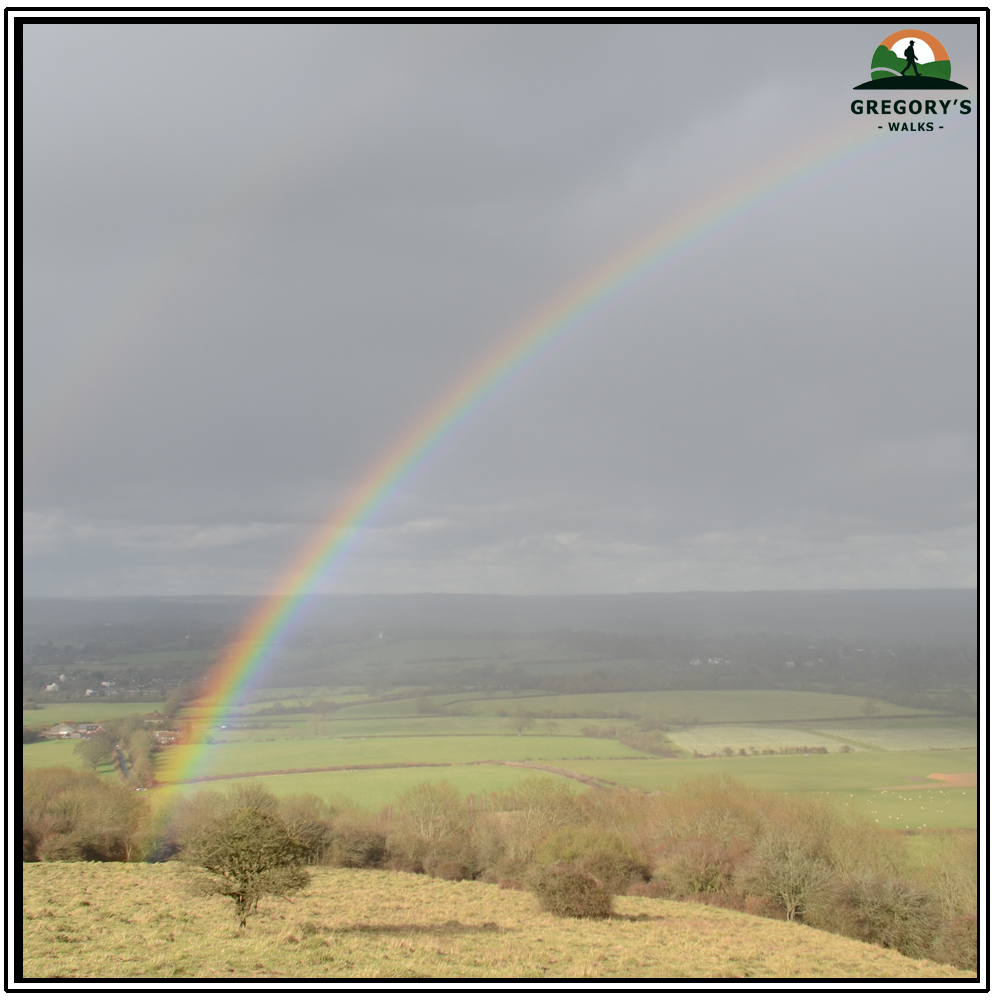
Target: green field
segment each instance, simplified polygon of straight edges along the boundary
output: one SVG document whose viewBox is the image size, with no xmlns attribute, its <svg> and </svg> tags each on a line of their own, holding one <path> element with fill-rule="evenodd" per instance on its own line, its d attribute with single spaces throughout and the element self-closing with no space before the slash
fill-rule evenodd
<svg viewBox="0 0 1000 1000">
<path fill-rule="evenodd" d="M 56 739 L 23 745 L 22 767 L 33 768 L 66 767 L 87 770 L 91 767 L 74 752 L 80 741 Z M 113 776 L 114 772 L 110 764 L 98 768 L 98 773 Z"/>
<path fill-rule="evenodd" d="M 882 791 L 899 785 L 931 784 L 928 774 L 974 774 L 978 764 L 975 746 L 976 721 L 925 713 L 877 701 L 873 706 L 858 697 L 809 692 L 769 691 L 682 691 L 560 696 L 525 690 L 516 697 L 457 693 L 389 700 L 373 700 L 355 688 L 265 689 L 254 695 L 265 703 L 308 704 L 315 698 L 354 702 L 322 715 L 305 711 L 263 716 L 237 715 L 208 731 L 213 743 L 202 748 L 195 776 L 219 779 L 181 787 L 224 789 L 242 774 L 254 774 L 278 794 L 308 793 L 351 800 L 363 808 L 382 808 L 412 785 L 448 778 L 465 794 L 503 789 L 527 777 L 550 773 L 475 761 L 529 761 L 643 791 L 669 790 L 687 778 L 724 773 L 766 790 L 827 795 L 895 829 L 931 829 L 976 827 L 978 796 L 974 786 L 930 791 Z M 625 713 L 672 724 L 666 738 L 679 754 L 674 760 L 654 757 L 612 740 L 582 737 L 583 726 L 628 730 L 636 724 L 626 719 L 599 719 L 598 714 Z M 48 724 L 61 720 L 96 721 L 159 709 L 157 703 L 52 704 L 24 715 L 26 721 Z M 24 746 L 25 766 L 81 765 L 70 740 Z M 512 715 L 519 710 L 580 717 L 536 718 L 534 727 L 520 736 L 512 731 Z M 759 755 L 765 747 L 823 746 L 831 752 L 807 755 Z M 157 772 L 170 775 L 178 749 L 167 748 L 157 756 Z M 747 749 L 748 756 L 693 758 L 693 753 L 720 753 L 725 746 Z M 197 706 L 184 714 L 204 718 L 208 709 Z M 437 711 L 459 710 L 459 715 L 427 714 L 429 703 Z M 332 767 L 365 768 L 357 771 L 323 771 Z M 308 774 L 273 773 L 313 768 Z M 418 762 L 438 767 L 397 767 Z M 846 743 L 855 753 L 835 752 Z"/>
<path fill-rule="evenodd" d="M 443 765 L 431 767 L 395 768 L 264 776 L 252 779 L 279 796 L 312 794 L 324 799 L 374 812 L 393 804 L 403 792 L 420 784 L 446 781 L 455 786 L 463 796 L 485 794 L 509 789 L 526 780 L 544 778 L 570 786 L 576 791 L 584 791 L 586 786 L 551 773 L 524 767 L 507 767 L 500 765 Z M 164 786 L 155 791 L 154 800 L 161 803 L 178 794 L 189 794 L 202 790 L 224 792 L 239 779 L 224 779 L 181 786 Z"/>
<path fill-rule="evenodd" d="M 198 770 L 191 777 L 284 769 L 415 763 L 457 763 L 496 760 L 539 760 L 543 761 L 648 756 L 613 741 L 575 737 L 519 736 L 511 734 L 459 737 L 435 736 L 335 739 L 308 739 L 287 741 L 219 743 L 203 748 Z M 188 752 L 183 748 L 166 748 L 161 756 L 164 769 L 169 770 L 173 756 Z"/>
<path fill-rule="evenodd" d="M 64 721 L 72 721 L 78 723 L 99 722 L 162 710 L 163 702 L 111 702 L 103 700 L 94 700 L 80 703 L 61 703 L 41 704 L 36 710 L 23 710 L 22 715 L 23 725 L 51 725 Z"/>
<path fill-rule="evenodd" d="M 490 734 L 511 735 L 511 719 L 498 717 L 440 717 L 421 715 L 398 717 L 346 718 L 338 713 L 327 714 L 319 721 L 304 712 L 282 716 L 269 716 L 250 720 L 236 717 L 224 733 L 216 728 L 212 732 L 215 737 L 227 740 L 300 739 L 309 737 L 313 726 L 320 725 L 323 737 L 356 737 L 447 736 L 452 738 L 462 736 L 477 737 Z M 592 724 L 592 720 L 582 719 L 552 719 L 556 735 L 579 735 L 581 727 Z M 550 720 L 541 720 L 533 732 L 534 736 L 546 731 L 542 728 Z M 241 728 L 248 724 L 258 728 Z"/>
<path fill-rule="evenodd" d="M 778 691 L 690 691 L 684 690 L 595 694 L 561 695 L 526 693 L 520 697 L 488 699 L 456 697 L 435 699 L 472 715 L 495 715 L 498 710 L 511 713 L 523 709 L 533 713 L 552 712 L 573 712 L 582 717 L 595 717 L 596 713 L 626 712 L 663 721 L 710 723 L 734 722 L 797 721 L 825 719 L 864 718 L 866 699 L 854 696 L 812 692 Z M 875 708 L 880 716 L 933 714 L 876 700 Z M 353 714 L 360 712 L 360 708 L 344 710 Z"/>
</svg>

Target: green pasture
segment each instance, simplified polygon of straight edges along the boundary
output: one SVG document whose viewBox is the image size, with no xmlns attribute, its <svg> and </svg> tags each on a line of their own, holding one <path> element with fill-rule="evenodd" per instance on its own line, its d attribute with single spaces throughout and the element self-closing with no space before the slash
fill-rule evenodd
<svg viewBox="0 0 1000 1000">
<path fill-rule="evenodd" d="M 976 827 L 977 788 L 944 789 L 945 798 L 930 810 L 922 797 L 929 793 L 923 789 L 886 791 L 896 785 L 935 784 L 927 776 L 933 773 L 974 773 L 979 769 L 976 751 L 873 752 L 861 754 L 841 754 L 660 760 L 578 761 L 572 770 L 643 791 L 672 790 L 682 781 L 714 775 L 727 775 L 752 786 L 771 791 L 824 794 L 845 805 L 870 813 L 879 807 L 873 800 L 880 798 L 893 804 L 883 814 L 870 816 L 889 828 Z"/>
<path fill-rule="evenodd" d="M 235 718 L 224 732 L 213 727 L 211 736 L 228 741 L 293 740 L 321 737 L 336 738 L 358 736 L 414 736 L 477 737 L 490 734 L 511 735 L 511 719 L 502 717 L 441 717 L 422 715 L 393 718 L 374 717 L 357 719 L 345 718 L 339 713 L 326 714 L 320 719 L 307 713 L 290 714 L 281 716 L 270 716 L 252 719 Z M 593 722 L 585 719 L 538 720 L 536 729 L 525 734 L 537 736 L 546 734 L 544 728 L 551 723 L 555 726 L 554 736 L 578 736 L 581 728 Z M 240 728 L 248 724 L 257 728 Z"/>
<path fill-rule="evenodd" d="M 531 779 L 545 778 L 571 786 L 574 790 L 583 791 L 585 786 L 560 776 L 528 768 L 493 765 L 441 765 L 441 766 L 263 776 L 251 780 L 261 783 L 277 796 L 312 794 L 342 804 L 349 804 L 360 809 L 374 811 L 394 803 L 402 792 L 420 784 L 447 781 L 465 795 L 499 792 Z M 202 791 L 224 792 L 239 779 L 222 779 L 180 786 L 167 786 L 153 792 L 157 804 L 178 793 L 187 796 Z"/>
<path fill-rule="evenodd" d="M 316 686 L 288 688 L 261 688 L 252 695 L 249 703 L 244 710 L 254 710 L 277 703 L 284 703 L 294 705 L 307 704 L 317 698 L 340 703 L 370 700 L 370 695 L 355 685 L 341 686 Z"/>
<path fill-rule="evenodd" d="M 479 736 L 491 734 L 503 735 L 511 733 L 511 721 L 510 717 L 484 716 L 473 717 L 461 716 L 431 716 L 421 715 L 398 718 L 383 718 L 375 717 L 368 719 L 345 718 L 338 712 L 327 717 L 327 723 L 333 736 L 371 735 L 402 736 L 406 735 Z M 536 729 L 526 733 L 524 738 L 541 736 L 543 727 L 550 722 L 556 726 L 556 735 L 567 736 L 578 735 L 583 726 L 591 724 L 591 719 L 555 719 L 551 720 L 538 720 Z"/>
<path fill-rule="evenodd" d="M 344 707 L 337 712 L 337 717 L 354 718 L 364 718 L 420 715 L 419 708 L 427 702 L 440 709 L 457 709 L 462 715 L 487 714 L 495 714 L 495 710 L 488 712 L 476 712 L 469 707 L 477 704 L 472 697 L 482 699 L 482 695 L 478 694 L 474 696 L 451 693 L 427 696 L 422 695 L 405 698 L 383 700 L 372 700 Z M 502 699 L 483 699 L 483 705 L 502 707 L 510 698 Z M 516 705 L 514 709 L 521 708 L 533 709 L 527 703 Z M 543 692 L 531 692 L 538 695 Z"/>
<path fill-rule="evenodd" d="M 795 721 L 865 717 L 866 699 L 854 696 L 814 692 L 760 690 L 756 691 L 664 691 L 561 695 L 526 692 L 516 698 L 480 699 L 452 699 L 448 704 L 472 715 L 495 714 L 499 709 L 512 713 L 522 709 L 536 714 L 547 711 L 576 713 L 582 717 L 594 717 L 594 713 L 626 712 L 666 722 L 711 723 L 735 722 Z M 874 706 L 880 716 L 934 714 L 875 700 Z"/>
<path fill-rule="evenodd" d="M 77 723 L 100 722 L 163 710 L 163 702 L 114 702 L 93 700 L 81 703 L 62 703 L 40 704 L 37 710 L 23 710 L 22 715 L 23 725 L 51 725 L 64 721 L 72 721 Z"/>
<path fill-rule="evenodd" d="M 80 744 L 79 740 L 58 739 L 23 745 L 22 764 L 24 768 L 40 768 L 67 767 L 77 769 L 90 770 L 90 766 L 74 752 L 74 748 Z M 99 774 L 114 775 L 114 769 L 109 763 L 97 769 Z"/>
<path fill-rule="evenodd" d="M 488 760 L 528 760 L 564 762 L 566 767 L 574 770 L 577 758 L 618 758 L 643 755 L 614 741 L 574 737 L 491 734 L 458 738 L 443 736 L 418 736 L 387 738 L 311 739 L 285 741 L 217 743 L 203 748 L 195 777 L 302 768 L 415 763 L 438 763 L 447 764 Z M 174 756 L 185 751 L 180 748 L 167 748 L 159 756 L 160 767 L 166 773 L 170 773 Z"/>
<path fill-rule="evenodd" d="M 887 828 L 923 831 L 945 828 L 973 828 L 978 825 L 977 812 L 978 797 L 976 788 L 916 788 L 904 790 L 886 789 L 872 792 L 840 793 L 838 799 L 860 814 Z"/>
</svg>

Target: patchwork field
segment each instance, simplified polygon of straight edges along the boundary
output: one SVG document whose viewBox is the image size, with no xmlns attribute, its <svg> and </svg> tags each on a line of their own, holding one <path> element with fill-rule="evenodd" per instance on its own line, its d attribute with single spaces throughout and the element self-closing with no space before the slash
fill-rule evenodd
<svg viewBox="0 0 1000 1000">
<path fill-rule="evenodd" d="M 803 926 L 687 903 L 635 897 L 617 897 L 618 916 L 607 920 L 583 921 L 540 913 L 532 895 L 474 882 L 453 883 L 405 873 L 317 869 L 310 887 L 293 899 L 265 898 L 243 934 L 236 934 L 230 901 L 194 897 L 177 864 L 142 865 L 69 863 L 37 863 L 23 866 L 23 976 L 28 979 L 178 979 L 182 980 L 330 978 L 365 979 L 592 979 L 969 980 L 972 974 Z"/>
<path fill-rule="evenodd" d="M 559 736 L 555 737 L 511 734 L 455 737 L 439 736 L 306 739 L 273 743 L 241 742 L 209 746 L 202 750 L 197 770 L 190 777 L 268 770 L 383 765 L 415 763 L 456 763 L 496 760 L 563 760 L 649 756 L 612 741 Z M 186 753 L 185 748 L 166 748 L 161 756 L 163 770 L 169 773 L 174 756 Z"/>
<path fill-rule="evenodd" d="M 876 749 L 892 751 L 942 750 L 967 749 L 976 745 L 976 734 L 956 729 L 929 727 L 924 728 L 878 727 L 839 727 L 828 732 L 833 739 L 851 743 L 859 749 L 865 746 Z"/>
<path fill-rule="evenodd" d="M 575 713 L 584 717 L 597 717 L 602 713 L 626 712 L 641 717 L 650 717 L 668 723 L 774 722 L 819 719 L 864 718 L 866 699 L 854 696 L 812 692 L 782 691 L 686 691 L 652 691 L 598 694 L 556 695 L 541 693 L 523 694 L 519 697 L 460 699 L 453 696 L 440 699 L 442 703 L 471 715 L 494 715 L 499 711 L 513 712 L 523 709 L 533 713 L 556 712 Z M 873 707 L 882 716 L 934 714 L 879 701 Z M 347 709 L 352 715 L 360 709 Z"/>
<path fill-rule="evenodd" d="M 728 726 L 704 726 L 691 729 L 671 731 L 670 736 L 672 742 L 692 752 L 707 755 L 726 751 L 752 755 L 767 750 L 777 751 L 798 746 L 823 747 L 830 753 L 837 752 L 846 744 L 853 751 L 868 748 L 859 744 L 850 744 L 845 740 L 819 734 L 814 731 L 777 726 L 766 727 Z"/>
<path fill-rule="evenodd" d="M 497 791 L 540 773 L 565 781 L 668 791 L 690 777 L 723 773 L 768 790 L 827 795 L 877 816 L 880 824 L 910 830 L 977 826 L 978 796 L 975 788 L 954 788 L 932 806 L 902 790 L 890 809 L 880 809 L 884 789 L 920 784 L 943 787 L 931 774 L 975 774 L 977 767 L 975 721 L 949 718 L 854 697 L 811 692 L 737 691 L 640 692 L 602 695 L 554 695 L 528 691 L 502 697 L 451 695 L 376 701 L 356 688 L 286 689 L 258 691 L 256 707 L 282 705 L 307 709 L 274 715 L 236 715 L 209 732 L 214 744 L 199 748 L 192 776 L 213 781 L 155 790 L 156 797 L 201 787 L 224 790 L 242 775 L 253 775 L 278 795 L 309 793 L 375 810 L 391 804 L 401 792 L 422 782 L 447 778 L 465 794 Z M 662 745 L 678 755 L 668 760 L 611 739 L 582 737 L 584 727 L 625 731 L 638 723 L 608 716 L 621 713 L 670 725 Z M 54 704 L 24 715 L 30 722 L 92 721 L 159 709 L 157 704 Z M 86 766 L 73 752 L 75 741 L 53 741 L 23 746 L 25 767 Z M 162 778 L 176 777 L 175 760 L 188 749 L 166 748 L 155 760 Z M 762 750 L 826 746 L 827 754 L 764 756 Z M 518 710 L 558 716 L 536 718 L 522 736 L 513 731 Z M 335 711 L 309 712 L 316 697 L 343 705 Z M 190 718 L 205 717 L 208 708 L 195 706 L 184 712 Z M 734 755 L 693 759 L 694 755 L 722 754 L 728 746 Z M 504 766 L 502 762 L 525 762 L 526 767 Z M 665 721 L 687 718 L 687 725 Z M 853 753 L 838 752 L 846 743 Z"/>
</svg>

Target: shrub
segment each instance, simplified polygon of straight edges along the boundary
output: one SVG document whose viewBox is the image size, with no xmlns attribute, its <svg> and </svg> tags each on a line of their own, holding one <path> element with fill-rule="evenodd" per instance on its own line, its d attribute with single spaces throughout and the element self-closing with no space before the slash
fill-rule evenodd
<svg viewBox="0 0 1000 1000">
<path fill-rule="evenodd" d="M 817 855 L 813 846 L 794 832 L 769 832 L 757 844 L 755 850 L 740 867 L 736 877 L 737 886 L 746 895 L 756 895 L 775 900 L 783 905 L 786 919 L 792 921 L 802 917 L 808 909 L 821 902 L 829 889 L 833 875 L 832 869 L 823 858 Z"/>
<path fill-rule="evenodd" d="M 669 883 L 665 881 L 654 878 L 647 882 L 643 881 L 635 882 L 627 888 L 625 895 L 652 898 L 670 898 L 673 894 L 672 889 Z"/>
<path fill-rule="evenodd" d="M 650 867 L 637 849 L 620 836 L 584 828 L 565 830 L 552 835 L 538 849 L 536 860 L 542 866 L 560 862 L 569 863 L 597 878 L 613 894 L 623 892 L 636 881 L 649 879 L 651 875 Z"/>
<path fill-rule="evenodd" d="M 912 881 L 888 877 L 879 873 L 869 871 L 851 875 L 837 888 L 833 910 L 839 911 L 840 925 L 838 931 L 867 942 L 880 944 L 912 957 L 920 958 L 928 956 L 934 934 L 940 923 L 940 913 L 937 899 L 931 890 Z"/>
<path fill-rule="evenodd" d="M 331 832 L 331 843 L 325 859 L 327 863 L 338 867 L 362 869 L 371 869 L 383 867 L 388 858 L 385 834 L 371 826 L 357 825 L 336 826 Z"/>
<path fill-rule="evenodd" d="M 52 860 L 129 861 L 142 859 L 148 850 L 148 803 L 129 789 L 104 781 L 94 773 L 66 768 L 24 770 L 22 785 L 23 861 Z"/>
<path fill-rule="evenodd" d="M 283 798 L 280 802 L 278 814 L 292 835 L 306 847 L 305 861 L 309 864 L 317 864 L 325 859 L 333 843 L 333 821 L 336 811 L 316 795 L 296 795 Z"/>
<path fill-rule="evenodd" d="M 850 821 L 841 824 L 831 831 L 827 844 L 827 852 L 830 862 L 841 877 L 847 877 L 860 871 L 874 871 L 890 877 L 904 877 L 908 866 L 904 839 L 897 831 L 881 830 L 869 818 L 853 815 Z"/>
<path fill-rule="evenodd" d="M 205 870 L 193 880 L 195 888 L 207 895 L 221 895 L 233 899 L 240 928 L 245 927 L 250 911 L 256 909 L 260 898 L 266 895 L 287 895 L 306 886 L 311 878 L 301 865 L 307 851 L 306 846 L 296 839 L 276 816 L 237 804 L 235 808 L 189 838 L 180 859 L 191 868 Z M 229 800 L 241 798 L 238 793 Z"/>
<path fill-rule="evenodd" d="M 938 897 L 942 908 L 942 917 L 947 923 L 978 908 L 978 847 L 977 838 L 974 831 L 941 836 L 934 857 L 924 866 L 920 880 L 930 886 Z"/>
<path fill-rule="evenodd" d="M 557 862 L 546 866 L 532 879 L 532 887 L 543 910 L 558 916 L 599 919 L 606 918 L 613 913 L 613 894 L 598 878 L 574 864 Z"/>
<path fill-rule="evenodd" d="M 945 924 L 932 944 L 930 956 L 933 960 L 943 964 L 950 964 L 960 969 L 973 970 L 978 969 L 978 921 L 977 914 L 973 912 L 954 919 Z"/>
<path fill-rule="evenodd" d="M 393 814 L 387 846 L 391 856 L 390 866 L 398 870 L 428 872 L 428 865 L 443 871 L 446 861 L 461 866 L 468 874 L 462 877 L 474 877 L 479 871 L 472 846 L 470 817 L 464 802 L 456 789 L 445 781 L 438 784 L 422 784 L 403 793 Z"/>
<path fill-rule="evenodd" d="M 726 844 L 709 837 L 698 837 L 680 842 L 674 850 L 656 869 L 656 875 L 670 885 L 675 895 L 684 896 L 699 893 L 720 893 L 732 890 L 737 869 L 747 855 L 747 846 L 741 843 Z"/>
<path fill-rule="evenodd" d="M 37 853 L 38 861 L 84 861 L 84 852 L 78 836 L 74 834 L 53 834 L 46 838 L 38 848 Z"/>
<path fill-rule="evenodd" d="M 201 790 L 189 797 L 177 795 L 160 802 L 154 825 L 158 832 L 149 860 L 156 862 L 163 862 L 176 856 L 190 837 L 197 831 L 218 818 L 225 808 L 226 800 L 221 793 L 210 790 Z"/>
<path fill-rule="evenodd" d="M 459 881 L 476 878 L 475 866 L 470 866 L 462 861 L 447 857 L 436 857 L 432 856 L 424 860 L 423 866 L 425 873 L 435 878 L 452 881 Z"/>
</svg>

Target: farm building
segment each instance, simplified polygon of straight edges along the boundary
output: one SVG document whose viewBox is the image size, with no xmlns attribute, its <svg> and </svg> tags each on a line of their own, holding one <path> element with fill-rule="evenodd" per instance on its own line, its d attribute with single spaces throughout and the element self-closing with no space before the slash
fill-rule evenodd
<svg viewBox="0 0 1000 1000">
<path fill-rule="evenodd" d="M 85 739 L 104 731 L 99 724 L 90 723 L 78 724 L 71 721 L 63 721 L 43 731 L 40 735 L 46 739 Z"/>
</svg>

